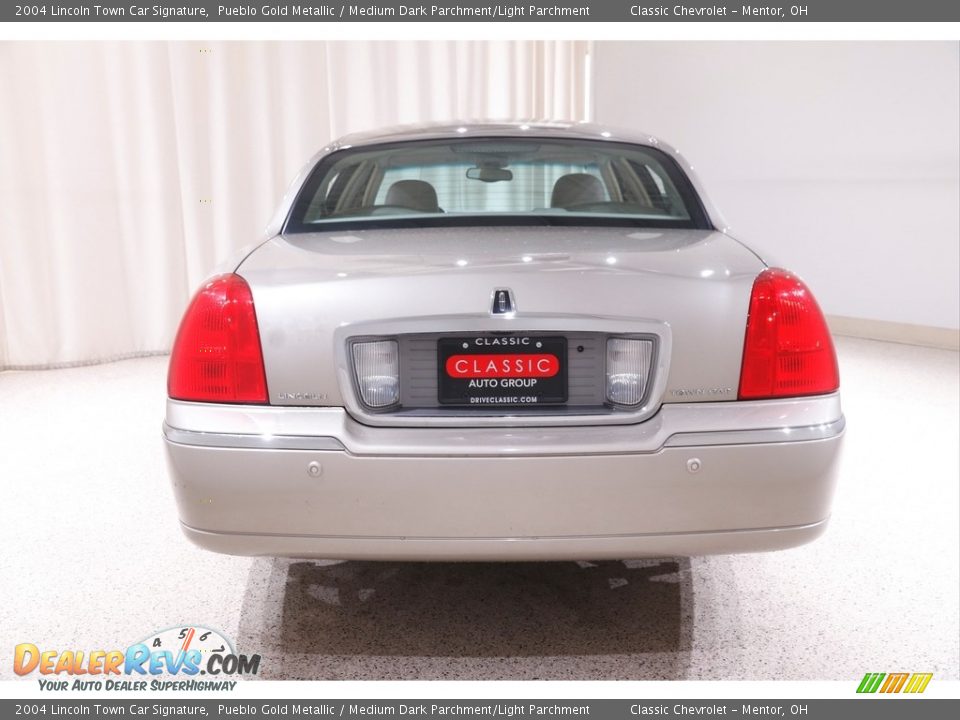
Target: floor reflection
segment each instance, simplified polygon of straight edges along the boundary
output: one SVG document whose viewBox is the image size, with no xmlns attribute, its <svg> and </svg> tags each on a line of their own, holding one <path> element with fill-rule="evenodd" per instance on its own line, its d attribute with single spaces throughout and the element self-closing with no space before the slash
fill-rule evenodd
<svg viewBox="0 0 960 720">
<path fill-rule="evenodd" d="M 581 679 L 682 677 L 689 659 L 693 599 L 689 560 L 559 563 L 434 563 L 314 562 L 261 559 L 254 563 L 244 600 L 238 643 L 248 651 L 262 654 L 261 678 L 489 678 L 520 679 L 559 677 Z M 632 656 L 630 660 L 610 661 L 615 656 Z"/>
</svg>

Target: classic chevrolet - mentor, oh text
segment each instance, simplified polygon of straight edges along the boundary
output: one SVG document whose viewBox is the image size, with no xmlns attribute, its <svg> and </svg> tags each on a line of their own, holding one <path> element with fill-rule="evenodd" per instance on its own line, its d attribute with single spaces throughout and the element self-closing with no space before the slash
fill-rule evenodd
<svg viewBox="0 0 960 720">
<path fill-rule="evenodd" d="M 810 291 L 794 273 L 773 267 L 730 235 L 682 156 L 657 139 L 587 124 L 491 123 L 405 127 L 344 138 L 319 152 L 296 180 L 259 245 L 203 284 L 185 312 L 170 359 L 164 439 L 182 526 L 189 539 L 208 549 L 233 554 L 362 559 L 475 560 L 594 559 L 755 551 L 791 547 L 817 538 L 828 521 L 844 424 L 835 351 L 823 315 Z"/>
</svg>

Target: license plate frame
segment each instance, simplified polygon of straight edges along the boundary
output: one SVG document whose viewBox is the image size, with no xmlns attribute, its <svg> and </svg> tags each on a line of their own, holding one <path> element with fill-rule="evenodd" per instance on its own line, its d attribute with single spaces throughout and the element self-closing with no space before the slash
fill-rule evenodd
<svg viewBox="0 0 960 720">
<path fill-rule="evenodd" d="M 508 336 L 455 336 L 439 338 L 437 342 L 438 376 L 437 397 L 440 405 L 479 408 L 529 407 L 562 405 L 568 401 L 567 354 L 567 340 L 565 336 L 512 334 Z M 452 376 L 448 371 L 448 362 L 456 356 L 470 358 L 465 362 L 452 361 L 451 370 L 461 369 L 468 376 Z M 555 357 L 556 368 L 548 357 Z M 503 372 L 503 367 L 510 367 L 509 371 Z"/>
</svg>

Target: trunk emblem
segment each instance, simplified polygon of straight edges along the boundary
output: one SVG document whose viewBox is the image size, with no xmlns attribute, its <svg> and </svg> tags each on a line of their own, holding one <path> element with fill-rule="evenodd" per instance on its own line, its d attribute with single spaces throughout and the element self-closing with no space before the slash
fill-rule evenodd
<svg viewBox="0 0 960 720">
<path fill-rule="evenodd" d="M 506 288 L 498 288 L 493 291 L 491 315 L 513 315 L 516 311 L 516 307 L 513 298 L 512 292 Z"/>
</svg>

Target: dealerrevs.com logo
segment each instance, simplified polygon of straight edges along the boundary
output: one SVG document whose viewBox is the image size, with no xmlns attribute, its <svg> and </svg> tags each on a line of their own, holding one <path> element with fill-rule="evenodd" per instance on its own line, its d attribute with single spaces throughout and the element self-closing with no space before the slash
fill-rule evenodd
<svg viewBox="0 0 960 720">
<path fill-rule="evenodd" d="M 22 643 L 15 646 L 13 668 L 16 675 L 27 676 L 37 672 L 43 677 L 38 679 L 41 690 L 204 690 L 233 690 L 237 681 L 231 678 L 258 674 L 261 655 L 242 655 L 235 652 L 233 643 L 219 631 L 196 625 L 170 627 L 156 632 L 122 650 L 45 650 L 32 643 Z"/>
</svg>

